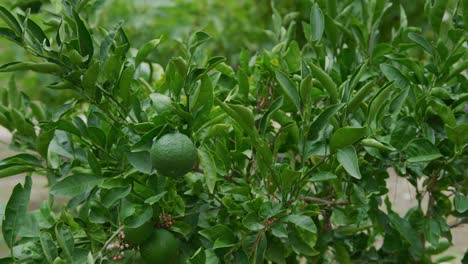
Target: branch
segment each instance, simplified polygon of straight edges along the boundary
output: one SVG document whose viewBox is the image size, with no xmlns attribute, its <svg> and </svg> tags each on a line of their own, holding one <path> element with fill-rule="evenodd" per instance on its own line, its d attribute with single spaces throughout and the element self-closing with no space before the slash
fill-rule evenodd
<svg viewBox="0 0 468 264">
<path fill-rule="evenodd" d="M 350 202 L 338 201 L 333 201 L 325 200 L 320 198 L 308 196 L 304 196 L 302 195 L 298 197 L 301 200 L 309 203 L 313 203 L 329 205 L 339 205 L 337 206 L 344 205 L 348 205 L 352 204 Z"/>
<path fill-rule="evenodd" d="M 464 217 L 466 218 L 463 218 L 458 222 L 451 225 L 450 224 L 450 228 L 455 228 L 461 225 L 467 224 L 468 222 L 468 217 Z"/>
<path fill-rule="evenodd" d="M 263 227 L 258 234 L 256 238 L 255 242 L 250 251 L 248 256 L 249 260 L 253 254 L 258 246 L 259 243 L 264 232 L 264 231 Z"/>
</svg>

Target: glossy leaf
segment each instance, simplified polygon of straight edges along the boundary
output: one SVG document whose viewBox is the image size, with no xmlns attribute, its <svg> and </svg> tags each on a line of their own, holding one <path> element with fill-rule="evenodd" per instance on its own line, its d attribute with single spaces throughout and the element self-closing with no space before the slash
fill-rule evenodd
<svg viewBox="0 0 468 264">
<path fill-rule="evenodd" d="M 330 144 L 331 148 L 341 148 L 353 144 L 365 136 L 367 132 L 367 128 L 363 127 L 344 127 L 336 130 L 332 135 L 330 139 Z"/>
<path fill-rule="evenodd" d="M 93 40 L 89 31 L 86 27 L 84 23 L 81 19 L 78 13 L 74 12 L 73 13 L 74 17 L 76 26 L 76 31 L 78 35 L 79 45 L 79 50 L 80 54 L 84 57 L 88 57 L 88 61 L 90 60 L 93 55 L 94 51 Z"/>
<path fill-rule="evenodd" d="M 348 147 L 338 149 L 337 156 L 337 158 L 340 163 L 346 171 L 347 172 L 353 177 L 357 179 L 361 179 L 361 175 L 358 163 L 358 160 L 355 148 L 352 146 L 346 146 Z"/>
<path fill-rule="evenodd" d="M 143 44 L 141 48 L 139 49 L 137 54 L 135 58 L 135 67 L 138 67 L 141 63 L 144 59 L 145 60 L 148 55 L 160 45 L 161 39 L 154 39 L 150 41 Z"/>
<path fill-rule="evenodd" d="M 2 231 L 5 242 L 9 248 L 13 248 L 19 231 L 25 220 L 29 205 L 31 191 L 32 181 L 30 176 L 25 177 L 25 182 L 23 186 L 19 183 L 15 186 L 6 206 L 4 218 L 2 222 Z"/>
<path fill-rule="evenodd" d="M 312 122 L 311 129 L 309 133 L 309 137 L 313 138 L 317 137 L 318 133 L 328 124 L 329 119 L 337 113 L 345 104 L 335 104 L 337 105 L 332 105 L 327 108 L 320 113 L 316 119 Z"/>
<path fill-rule="evenodd" d="M 213 193 L 214 190 L 216 185 L 217 179 L 218 181 L 217 176 L 216 165 L 213 157 L 210 153 L 209 151 L 202 149 L 198 149 L 198 154 L 200 161 L 201 168 L 202 168 L 205 174 L 205 181 L 207 185 L 209 193 Z"/>
<path fill-rule="evenodd" d="M 296 107 L 297 110 L 300 111 L 301 107 L 300 97 L 296 86 L 290 78 L 284 73 L 280 71 L 276 71 L 275 74 L 277 80 L 281 87 L 283 92 L 286 96 L 288 98 L 293 102 Z"/>
<path fill-rule="evenodd" d="M 320 41 L 322 37 L 324 30 L 325 25 L 324 24 L 324 17 L 322 11 L 316 2 L 312 8 L 310 18 L 311 27 L 312 39 L 314 41 Z"/>
<path fill-rule="evenodd" d="M 101 179 L 96 176 L 88 174 L 74 174 L 76 175 L 71 175 L 59 181 L 52 186 L 50 192 L 52 195 L 63 196 L 74 196 L 91 191 L 94 187 L 100 183 L 104 179 Z"/>
<path fill-rule="evenodd" d="M 442 157 L 442 156 L 438 150 L 429 140 L 422 138 L 418 139 L 413 139 L 409 144 L 405 151 L 408 157 L 408 162 L 424 162 L 433 160 Z"/>
</svg>

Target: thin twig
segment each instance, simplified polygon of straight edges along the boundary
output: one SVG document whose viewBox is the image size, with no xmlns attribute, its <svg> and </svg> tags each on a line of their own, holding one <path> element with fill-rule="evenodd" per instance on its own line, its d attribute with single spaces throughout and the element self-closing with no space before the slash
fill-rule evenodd
<svg viewBox="0 0 468 264">
<path fill-rule="evenodd" d="M 264 232 L 264 231 L 263 227 L 259 232 L 254 243 L 254 244 L 251 249 L 249 253 L 248 258 L 250 259 L 253 254 L 258 246 L 259 243 Z"/>
<path fill-rule="evenodd" d="M 306 202 L 313 203 L 323 204 L 330 205 L 348 205 L 352 204 L 349 202 L 335 201 L 331 201 L 315 197 L 301 195 L 300 197 L 299 195 L 299 199 Z"/>
<path fill-rule="evenodd" d="M 124 226 L 120 226 L 122 227 L 119 227 L 105 243 L 101 249 L 96 255 L 96 258 L 98 258 L 102 257 L 102 252 L 107 249 L 108 246 L 114 239 L 124 228 Z"/>
<path fill-rule="evenodd" d="M 455 228 L 461 225 L 467 224 L 468 222 L 468 218 L 466 217 L 464 218 L 463 218 L 458 222 L 451 225 L 450 224 L 450 228 Z"/>
</svg>

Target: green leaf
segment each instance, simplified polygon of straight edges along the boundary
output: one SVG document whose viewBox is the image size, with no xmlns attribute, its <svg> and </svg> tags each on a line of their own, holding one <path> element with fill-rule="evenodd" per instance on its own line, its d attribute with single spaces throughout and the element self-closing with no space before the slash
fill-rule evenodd
<svg viewBox="0 0 468 264">
<path fill-rule="evenodd" d="M 285 259 L 287 255 L 286 246 L 279 240 L 269 238 L 269 241 L 267 250 L 266 254 L 266 258 L 273 263 L 280 264 L 286 264 L 286 260 Z"/>
<path fill-rule="evenodd" d="M 271 119 L 271 117 L 274 113 L 280 109 L 283 104 L 283 98 L 284 97 L 280 96 L 273 101 L 268 109 L 264 114 L 261 120 L 260 121 L 260 130 L 262 134 L 265 134 L 268 127 L 268 125 Z"/>
<path fill-rule="evenodd" d="M 289 72 L 293 73 L 301 70 L 301 58 L 302 58 L 300 49 L 298 43 L 294 40 L 293 39 L 290 43 L 288 48 L 284 55 L 286 61 L 288 66 Z"/>
<path fill-rule="evenodd" d="M 156 204 L 158 202 L 164 197 L 167 192 L 168 191 L 164 191 L 162 192 L 157 195 L 151 197 L 145 200 L 144 202 L 150 205 Z"/>
<path fill-rule="evenodd" d="M 14 31 L 8 28 L 6 28 L 0 27 L 0 36 L 1 36 L 10 40 L 19 45 L 22 45 L 22 41 L 21 38 L 16 35 Z"/>
<path fill-rule="evenodd" d="M 151 156 L 149 151 L 140 151 L 136 152 L 129 152 L 127 155 L 128 160 L 132 166 L 140 172 L 147 174 L 151 174 L 152 170 L 152 165 Z"/>
<path fill-rule="evenodd" d="M 26 28 L 32 35 L 37 41 L 39 45 L 43 45 L 50 46 L 50 44 L 49 40 L 47 36 L 38 24 L 36 23 L 28 17 L 26 22 L 26 17 L 18 13 L 18 17 L 23 21 L 26 26 Z"/>
<path fill-rule="evenodd" d="M 190 52 L 193 53 L 196 49 L 198 47 L 204 43 L 210 40 L 212 37 L 208 34 L 202 31 L 199 31 L 197 32 L 191 36 L 190 41 Z"/>
<path fill-rule="evenodd" d="M 321 130 L 328 124 L 329 124 L 329 119 L 337 113 L 345 104 L 335 104 L 337 105 L 332 105 L 323 110 L 313 122 L 311 126 L 311 128 L 309 132 L 309 136 L 311 139 L 315 139 L 318 135 Z"/>
<path fill-rule="evenodd" d="M 230 214 L 237 215 L 243 215 L 244 213 L 244 209 L 232 199 L 228 196 L 224 196 L 221 200 L 221 201 L 226 208 L 226 209 Z"/>
<path fill-rule="evenodd" d="M 94 52 L 93 41 L 92 37 L 90 33 L 81 19 L 78 13 L 74 11 L 73 13 L 75 21 L 76 27 L 76 31 L 78 35 L 79 46 L 80 50 L 79 49 L 80 54 L 84 57 L 88 56 L 88 61 L 90 61 L 92 57 Z"/>
<path fill-rule="evenodd" d="M 143 44 L 141 48 L 139 49 L 137 54 L 135 58 L 135 68 L 137 68 L 143 60 L 145 60 L 148 55 L 160 44 L 161 40 L 162 39 L 154 39 L 150 41 Z"/>
<path fill-rule="evenodd" d="M 191 112 L 195 117 L 195 121 L 202 122 L 209 119 L 209 114 L 213 106 L 214 100 L 213 86 L 211 80 L 207 74 L 203 74 L 201 78 L 201 82 L 196 94 L 193 98 L 193 103 L 191 106 Z"/>
<path fill-rule="evenodd" d="M 12 63 L 5 64 L 1 66 L 0 67 L 0 72 L 7 72 L 22 71 L 31 70 L 40 73 L 57 74 L 62 72 L 62 68 L 58 65 L 54 63 L 44 62 L 40 63 L 26 62 L 10 62 Z"/>
<path fill-rule="evenodd" d="M 358 160 L 355 148 L 352 146 L 348 146 L 343 148 L 338 149 L 337 156 L 337 158 L 340 163 L 347 172 L 353 177 L 357 179 L 361 179 L 361 176 L 358 163 Z"/>
<path fill-rule="evenodd" d="M 99 62 L 95 62 L 87 69 L 83 75 L 83 77 L 82 84 L 85 92 L 89 97 L 93 99 L 95 98 L 96 86 L 96 82 L 97 82 L 100 71 L 100 66 Z"/>
<path fill-rule="evenodd" d="M 311 75 L 309 74 L 301 81 L 300 88 L 300 95 L 302 103 L 304 108 L 309 108 L 312 100 L 312 95 L 314 87 L 313 86 L 313 79 Z"/>
<path fill-rule="evenodd" d="M 251 257 L 251 262 L 249 263 L 256 264 L 263 264 L 265 261 L 265 257 L 267 246 L 267 239 L 265 235 L 265 233 L 262 233 L 259 240 L 258 244 L 255 245 L 255 251 L 254 251 L 252 256 Z"/>
<path fill-rule="evenodd" d="M 0 17 L 10 28 L 10 29 L 14 31 L 17 36 L 21 36 L 23 30 L 21 26 L 14 16 L 5 8 L 2 6 L 0 6 Z"/>
<path fill-rule="evenodd" d="M 292 223 L 293 224 L 297 227 L 299 227 L 312 233 L 317 233 L 317 229 L 315 224 L 311 218 L 307 216 L 303 215 L 291 214 L 293 215 L 289 215 L 282 219 L 283 221 Z"/>
<path fill-rule="evenodd" d="M 398 150 L 400 151 L 406 148 L 406 147 L 409 143 L 409 142 L 415 138 L 417 133 L 416 121 L 411 117 L 403 117 L 403 118 L 399 120 L 394 128 L 391 133 L 390 142 L 390 144 Z"/>
<path fill-rule="evenodd" d="M 276 78 L 281 87 L 283 92 L 286 96 L 288 98 L 293 102 L 296 107 L 296 108 L 299 112 L 301 109 L 300 97 L 298 93 L 296 85 L 293 82 L 286 74 L 276 69 L 275 74 Z"/>
<path fill-rule="evenodd" d="M 410 245 L 410 252 L 415 258 L 419 258 L 421 254 L 422 250 L 422 245 L 418 234 L 408 222 L 407 220 L 400 217 L 394 213 L 387 214 L 387 216 L 392 227 L 397 230 L 401 237 L 405 239 Z"/>
<path fill-rule="evenodd" d="M 230 247 L 236 244 L 237 243 L 237 239 L 234 234 L 228 227 L 224 225 L 219 224 L 206 229 L 199 231 L 200 236 L 201 235 L 210 241 L 214 243 L 213 245 L 213 249 L 218 248 L 223 248 Z"/>
<path fill-rule="evenodd" d="M 440 227 L 438 223 L 435 219 L 431 218 L 427 218 L 424 222 L 424 231 L 425 239 L 430 243 L 433 245 L 437 245 L 439 241 L 440 237 Z"/>
<path fill-rule="evenodd" d="M 367 131 L 367 127 L 342 127 L 344 128 L 340 128 L 333 133 L 330 139 L 330 147 L 335 149 L 344 147 L 353 144 L 363 137 L 366 136 Z"/>
<path fill-rule="evenodd" d="M 243 102 L 244 102 L 247 100 L 249 93 L 250 86 L 248 76 L 246 72 L 242 69 L 239 69 L 237 73 L 237 77 L 239 89 L 239 93 L 241 97 Z"/>
<path fill-rule="evenodd" d="M 334 246 L 335 250 L 335 257 L 339 264 L 351 264 L 353 263 L 350 256 L 348 251 L 344 245 L 338 241 L 337 241 Z"/>
<path fill-rule="evenodd" d="M 443 18 L 446 9 L 448 4 L 448 1 L 444 0 L 435 0 L 434 4 L 432 6 L 430 10 L 430 19 L 432 27 L 435 33 L 439 33 L 440 31 Z"/>
<path fill-rule="evenodd" d="M 330 97 L 331 102 L 333 103 L 337 103 L 338 101 L 338 92 L 336 84 L 327 73 L 317 66 L 310 60 L 308 60 L 307 63 L 309 66 L 313 77 L 319 80 L 320 82 L 327 91 Z"/>
<path fill-rule="evenodd" d="M 336 175 L 330 172 L 325 171 L 321 171 L 321 172 L 314 173 L 309 179 L 309 181 L 313 182 L 317 182 L 331 180 L 336 179 L 337 177 Z"/>
<path fill-rule="evenodd" d="M 6 206 L 5 211 L 5 215 L 2 224 L 2 231 L 4 239 L 6 243 L 9 248 L 13 248 L 17 236 L 22 225 L 23 225 L 26 218 L 26 214 L 28 210 L 30 198 L 32 182 L 30 176 L 26 176 L 24 186 L 19 183 L 15 186 Z"/>
<path fill-rule="evenodd" d="M 137 205 L 133 214 L 123 219 L 123 222 L 126 227 L 132 228 L 136 228 L 141 226 L 152 218 L 153 214 L 153 210 L 152 207 L 145 205 L 143 206 Z"/>
<path fill-rule="evenodd" d="M 453 127 L 446 124 L 445 127 L 445 131 L 449 140 L 453 142 L 458 146 L 462 146 L 467 139 L 468 139 L 468 123 L 464 123 Z"/>
<path fill-rule="evenodd" d="M 73 235 L 71 230 L 69 226 L 65 225 L 62 222 L 55 227 L 55 234 L 56 240 L 67 260 L 73 262 L 73 257 L 74 247 L 75 247 Z"/>
<path fill-rule="evenodd" d="M 188 262 L 189 261 L 188 263 L 193 264 L 204 264 L 209 262 L 206 262 L 206 256 L 205 251 L 203 247 L 201 247 L 189 258 Z"/>
<path fill-rule="evenodd" d="M 217 179 L 218 181 L 217 174 L 215 161 L 214 159 L 210 152 L 204 148 L 200 149 L 198 149 L 198 154 L 200 162 L 200 167 L 203 169 L 204 173 L 204 178 L 210 193 L 213 193 L 214 190 L 216 185 Z"/>
<path fill-rule="evenodd" d="M 312 37 L 313 42 L 314 41 L 320 41 L 322 37 L 324 30 L 324 17 L 322 12 L 320 8 L 317 3 L 315 3 L 311 10 L 310 21 Z"/>
<path fill-rule="evenodd" d="M 413 40 L 416 43 L 424 49 L 430 54 L 432 55 L 434 51 L 432 45 L 422 36 L 412 32 L 411 31 L 408 35 L 409 39 Z"/>
<path fill-rule="evenodd" d="M 432 100 L 431 100 L 429 104 L 431 108 L 435 111 L 446 124 L 450 126 L 454 126 L 456 125 L 456 121 L 455 116 L 451 109 L 443 103 L 438 100 L 434 99 Z"/>
<path fill-rule="evenodd" d="M 242 223 L 244 227 L 252 231 L 258 231 L 265 227 L 264 226 L 261 222 L 260 224 L 257 214 L 258 213 L 252 212 L 244 216 L 242 220 Z"/>
<path fill-rule="evenodd" d="M 43 253 L 48 263 L 52 264 L 57 257 L 58 257 L 58 252 L 54 242 L 51 235 L 47 232 L 44 231 L 40 233 L 40 242 L 42 250 Z"/>
<path fill-rule="evenodd" d="M 122 186 L 124 187 L 119 187 L 113 188 L 105 192 L 104 191 L 102 196 L 101 201 L 104 207 L 108 208 L 112 207 L 115 203 L 124 198 L 131 192 L 132 187 L 130 186 Z"/>
<path fill-rule="evenodd" d="M 317 237 L 316 233 L 312 233 L 300 228 L 296 228 L 292 227 L 293 228 L 289 228 L 288 239 L 288 244 L 290 244 L 293 250 L 297 254 L 301 254 L 307 256 L 313 256 L 319 253 L 313 248 L 315 244 Z"/>
<path fill-rule="evenodd" d="M 0 161 L 0 166 L 7 165 L 5 164 L 14 165 L 29 165 L 37 167 L 42 167 L 42 163 L 36 156 L 29 154 L 25 153 L 21 153 L 4 159 Z"/>
<path fill-rule="evenodd" d="M 130 100 L 130 95 L 131 85 L 133 81 L 133 77 L 135 73 L 135 69 L 133 66 L 129 66 L 124 69 L 120 77 L 117 94 L 123 100 L 123 104 L 128 107 L 128 103 Z"/>
<path fill-rule="evenodd" d="M 12 176 L 27 172 L 31 172 L 35 171 L 35 168 L 27 165 L 15 165 L 11 166 L 6 166 L 8 167 L 1 166 L 0 169 L 0 178 L 9 177 L 7 176 Z"/>
<path fill-rule="evenodd" d="M 49 145 L 53 138 L 55 133 L 55 129 L 53 127 L 52 129 L 46 130 L 41 129 L 40 133 L 37 139 L 37 151 L 43 158 L 47 158 L 47 156 Z"/>
<path fill-rule="evenodd" d="M 237 123 L 238 123 L 245 133 L 249 134 L 251 136 L 255 136 L 256 132 L 254 128 L 254 117 L 252 112 L 248 107 L 241 105 L 237 105 L 224 103 L 220 101 L 217 99 L 215 99 L 216 101 L 227 114 Z"/>
<path fill-rule="evenodd" d="M 377 122 L 381 120 L 381 113 L 386 106 L 389 102 L 390 101 L 386 98 L 388 97 L 390 93 L 394 88 L 393 84 L 389 84 L 389 85 L 383 87 L 373 99 L 371 103 L 370 104 L 368 112 L 368 122 L 370 126 L 370 127 L 375 128 Z"/>
<path fill-rule="evenodd" d="M 462 194 L 457 192 L 455 196 L 454 202 L 455 210 L 460 213 L 463 213 L 467 211 L 468 209 L 468 196 Z"/>
<path fill-rule="evenodd" d="M 418 138 L 420 139 L 415 139 L 411 141 L 405 151 L 405 153 L 408 157 L 407 162 L 425 162 L 433 160 L 442 157 L 442 155 L 434 145 L 428 140 L 424 138 Z"/>
<path fill-rule="evenodd" d="M 56 183 L 51 187 L 50 192 L 52 195 L 61 196 L 76 196 L 80 194 L 86 193 L 92 190 L 96 185 L 100 184 L 104 180 L 94 175 L 86 174 L 75 174 L 66 177 Z"/>
<path fill-rule="evenodd" d="M 361 141 L 361 145 L 368 147 L 370 147 L 385 151 L 396 151 L 396 149 L 389 145 L 376 140 L 371 138 L 367 138 L 362 140 Z"/>
<path fill-rule="evenodd" d="M 405 89 L 410 85 L 410 81 L 409 80 L 399 69 L 392 65 L 388 64 L 380 64 L 380 69 L 384 75 L 390 82 L 394 82 L 396 86 L 400 88 Z"/>
</svg>

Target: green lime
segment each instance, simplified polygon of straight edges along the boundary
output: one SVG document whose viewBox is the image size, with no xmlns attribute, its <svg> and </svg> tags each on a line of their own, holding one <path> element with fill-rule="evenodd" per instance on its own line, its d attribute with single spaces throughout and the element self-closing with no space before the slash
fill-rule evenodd
<svg viewBox="0 0 468 264">
<path fill-rule="evenodd" d="M 149 238 L 154 228 L 151 222 L 147 222 L 141 226 L 134 228 L 124 228 L 125 240 L 126 241 L 132 244 L 140 244 L 144 242 L 145 240 Z"/>
<path fill-rule="evenodd" d="M 197 159 L 197 151 L 193 143 L 186 135 L 179 133 L 171 133 L 163 136 L 153 144 L 151 151 L 151 156 L 153 167 L 159 173 L 165 176 L 176 177 L 184 175 L 192 169 Z"/>
<path fill-rule="evenodd" d="M 169 112 L 171 112 L 174 108 L 172 105 L 172 101 L 170 97 L 163 94 L 157 93 L 152 93 L 154 94 L 150 94 L 151 101 L 153 106 L 156 111 L 156 113 L 161 114 Z"/>
<path fill-rule="evenodd" d="M 165 229 L 157 229 L 152 232 L 150 237 L 140 246 L 140 253 L 142 258 L 148 263 L 177 263 L 178 259 L 178 254 L 179 242 L 172 233 Z"/>
</svg>

